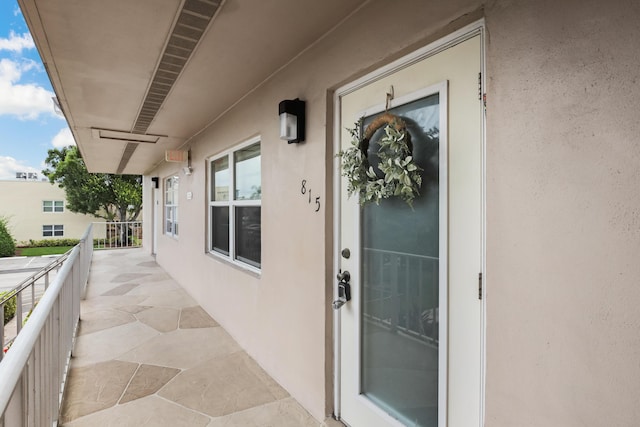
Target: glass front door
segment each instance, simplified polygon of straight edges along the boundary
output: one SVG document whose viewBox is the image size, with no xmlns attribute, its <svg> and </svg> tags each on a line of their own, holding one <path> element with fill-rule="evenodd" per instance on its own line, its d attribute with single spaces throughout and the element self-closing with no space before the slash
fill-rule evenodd
<svg viewBox="0 0 640 427">
<path fill-rule="evenodd" d="M 439 277 L 439 135 L 440 123 L 439 94 L 432 95 L 389 110 L 393 114 L 403 119 L 407 125 L 411 139 L 414 160 L 422 170 L 422 184 L 419 197 L 410 206 L 399 198 L 383 199 L 378 206 L 372 202 L 362 209 L 361 255 L 362 259 L 361 280 L 362 303 L 361 322 L 361 392 L 394 417 L 411 426 L 437 427 L 438 413 Z M 371 140 L 368 156 L 372 164 L 376 163 L 377 142 L 385 132 L 379 130 Z M 365 128 L 372 120 L 374 115 L 364 119 Z"/>
<path fill-rule="evenodd" d="M 421 170 L 422 184 L 419 197 L 409 207 L 402 199 L 394 197 L 360 207 L 356 196 L 348 198 L 346 178 L 340 179 L 338 269 L 350 271 L 352 300 L 339 308 L 339 375 L 340 417 L 351 427 L 421 426 L 426 427 L 465 427 L 481 425 L 482 360 L 481 355 L 482 303 L 478 298 L 478 275 L 482 270 L 482 194 L 483 108 L 478 96 L 478 77 L 481 66 L 481 36 L 476 33 L 453 40 L 450 44 L 400 66 L 339 93 L 340 125 L 340 147 L 343 151 L 352 144 L 348 128 L 361 119 L 363 128 L 386 110 L 406 121 L 412 144 L 412 154 Z M 376 143 L 385 132 L 381 128 L 372 136 L 367 157 L 371 165 L 376 165 Z M 396 96 L 387 107 L 384 101 L 391 85 Z"/>
</svg>

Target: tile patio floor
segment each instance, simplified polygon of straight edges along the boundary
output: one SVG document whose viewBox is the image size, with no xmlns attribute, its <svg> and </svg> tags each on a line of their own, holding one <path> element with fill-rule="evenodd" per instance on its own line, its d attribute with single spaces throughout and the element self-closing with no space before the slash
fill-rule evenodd
<svg viewBox="0 0 640 427">
<path fill-rule="evenodd" d="M 94 252 L 86 298 L 81 304 L 81 320 L 61 415 L 61 425 L 70 427 L 127 426 L 285 427 L 320 426 L 292 397 L 260 368 L 218 324 L 162 269 L 141 248 Z"/>
</svg>

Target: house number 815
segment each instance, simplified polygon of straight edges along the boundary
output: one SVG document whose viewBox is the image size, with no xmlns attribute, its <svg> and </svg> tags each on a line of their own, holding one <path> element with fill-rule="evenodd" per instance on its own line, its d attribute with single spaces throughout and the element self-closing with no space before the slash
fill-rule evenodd
<svg viewBox="0 0 640 427">
<path fill-rule="evenodd" d="M 302 195 L 308 194 L 308 203 L 311 204 L 312 202 L 312 192 L 311 188 L 307 188 L 306 186 L 307 184 L 307 180 L 303 179 L 301 182 L 301 187 L 300 191 Z M 319 211 L 321 206 L 320 201 L 320 196 L 316 196 L 318 197 L 315 197 L 315 212 Z"/>
</svg>

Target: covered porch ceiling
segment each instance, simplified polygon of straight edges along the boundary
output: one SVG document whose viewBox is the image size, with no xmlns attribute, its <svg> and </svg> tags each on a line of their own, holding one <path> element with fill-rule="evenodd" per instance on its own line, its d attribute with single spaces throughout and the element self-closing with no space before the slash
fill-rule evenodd
<svg viewBox="0 0 640 427">
<path fill-rule="evenodd" d="M 59 102 L 90 172 L 145 174 L 163 161 L 165 151 L 178 148 L 297 55 L 363 4 L 364 0 L 18 0 L 50 77 Z"/>
</svg>

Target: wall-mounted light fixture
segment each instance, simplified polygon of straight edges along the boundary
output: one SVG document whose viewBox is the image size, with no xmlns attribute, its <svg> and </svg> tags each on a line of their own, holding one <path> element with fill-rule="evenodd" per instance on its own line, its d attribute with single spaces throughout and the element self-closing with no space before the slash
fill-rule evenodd
<svg viewBox="0 0 640 427">
<path fill-rule="evenodd" d="M 157 189 L 159 188 L 159 177 L 151 177 L 151 180 L 154 185 L 154 188 Z"/>
<path fill-rule="evenodd" d="M 183 167 L 183 173 L 186 175 L 191 175 L 193 171 L 193 169 L 191 163 L 191 150 L 189 150 L 186 152 L 187 162 L 187 166 L 185 167 Z"/>
<path fill-rule="evenodd" d="M 280 138 L 287 141 L 290 143 L 298 143 L 305 140 L 305 102 L 297 98 L 294 100 L 284 100 L 279 103 L 280 129 Z"/>
</svg>

